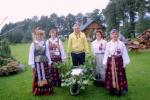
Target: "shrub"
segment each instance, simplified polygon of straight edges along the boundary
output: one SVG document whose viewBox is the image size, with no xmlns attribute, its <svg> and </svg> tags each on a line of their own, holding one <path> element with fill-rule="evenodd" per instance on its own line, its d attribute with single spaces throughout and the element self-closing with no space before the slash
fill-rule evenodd
<svg viewBox="0 0 150 100">
<path fill-rule="evenodd" d="M 6 39 L 2 39 L 1 41 L 0 39 L 0 57 L 8 58 L 11 57 L 11 51 L 9 45 L 9 44 Z"/>
</svg>

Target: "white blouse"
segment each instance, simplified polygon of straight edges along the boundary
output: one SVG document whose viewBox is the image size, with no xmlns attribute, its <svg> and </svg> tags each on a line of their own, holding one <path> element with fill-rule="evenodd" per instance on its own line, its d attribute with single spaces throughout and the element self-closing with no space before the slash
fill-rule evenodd
<svg viewBox="0 0 150 100">
<path fill-rule="evenodd" d="M 94 55 L 98 53 L 104 53 L 106 48 L 107 41 L 106 41 L 102 39 L 100 40 L 94 40 L 91 44 L 91 50 L 93 54 Z"/>
<path fill-rule="evenodd" d="M 29 55 L 28 64 L 33 68 L 35 68 L 35 66 L 34 63 L 35 65 L 34 58 L 34 53 L 35 47 L 33 42 L 32 42 L 29 49 Z M 50 55 L 47 45 L 46 47 L 46 55 L 48 59 L 48 63 L 51 64 L 51 59 L 49 55 Z M 39 43 L 39 41 L 35 41 L 35 43 L 38 43 L 41 47 L 42 45 L 44 49 L 45 48 L 44 43 L 44 41 L 40 41 Z"/>
<path fill-rule="evenodd" d="M 58 44 L 59 41 L 60 50 L 57 49 L 56 51 L 59 51 L 57 52 L 58 54 L 61 53 L 61 59 L 64 61 L 66 57 L 63 45 L 61 40 L 59 39 L 58 38 L 52 39 L 52 38 L 50 38 L 46 42 L 47 47 L 49 47 L 49 42 L 51 42 L 52 44 Z M 50 51 L 51 52 L 51 51 Z M 60 51 L 60 52 L 59 52 Z"/>
<path fill-rule="evenodd" d="M 123 59 L 123 63 L 125 68 L 125 65 L 129 64 L 130 61 L 127 50 L 125 45 L 122 41 L 118 40 L 119 41 L 114 41 L 116 42 L 112 41 L 108 42 L 106 46 L 105 54 L 104 55 L 103 64 L 106 65 L 107 64 L 107 60 L 109 56 L 110 57 L 113 55 L 121 55 Z"/>
</svg>

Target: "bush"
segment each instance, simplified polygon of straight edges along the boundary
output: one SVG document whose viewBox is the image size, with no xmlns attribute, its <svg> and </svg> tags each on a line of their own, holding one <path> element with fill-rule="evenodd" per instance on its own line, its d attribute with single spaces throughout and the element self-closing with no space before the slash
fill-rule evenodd
<svg viewBox="0 0 150 100">
<path fill-rule="evenodd" d="M 59 38 L 62 40 L 60 41 L 65 42 L 66 40 L 67 39 L 63 36 Z"/>
<path fill-rule="evenodd" d="M 8 58 L 11 57 L 11 52 L 8 41 L 5 39 L 1 40 L 0 41 L 0 57 Z"/>
</svg>

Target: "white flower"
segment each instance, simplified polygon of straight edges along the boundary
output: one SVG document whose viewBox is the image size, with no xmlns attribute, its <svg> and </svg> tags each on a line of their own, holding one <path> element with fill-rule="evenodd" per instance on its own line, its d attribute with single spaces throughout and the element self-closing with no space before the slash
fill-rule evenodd
<svg viewBox="0 0 150 100">
<path fill-rule="evenodd" d="M 88 84 L 88 82 L 89 81 L 85 80 L 84 79 L 83 84 Z"/>
<path fill-rule="evenodd" d="M 74 68 L 76 69 L 72 69 L 71 74 L 72 75 L 78 75 L 82 74 L 83 70 L 84 69 L 78 68 Z"/>
</svg>

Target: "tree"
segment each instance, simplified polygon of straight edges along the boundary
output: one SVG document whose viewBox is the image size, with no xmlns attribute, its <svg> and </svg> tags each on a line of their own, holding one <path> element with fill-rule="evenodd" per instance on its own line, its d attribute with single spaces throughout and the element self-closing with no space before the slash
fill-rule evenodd
<svg viewBox="0 0 150 100">
<path fill-rule="evenodd" d="M 80 22 L 78 23 L 82 24 L 82 19 L 83 21 L 84 15 L 82 13 L 78 13 L 75 17 L 77 22 Z"/>
<path fill-rule="evenodd" d="M 104 19 L 99 9 L 95 9 L 89 16 L 89 18 L 90 18 L 95 21 L 99 23 L 100 24 L 104 23 Z"/>
<path fill-rule="evenodd" d="M 0 57 L 2 57 L 6 58 L 11 57 L 11 51 L 7 40 L 5 39 L 0 39 Z M 1 63 L 1 60 L 0 62 Z M 2 64 L 0 64 L 0 65 L 1 65 Z"/>
<path fill-rule="evenodd" d="M 9 42 L 14 43 L 20 43 L 21 42 L 23 38 L 23 33 L 22 35 L 23 31 L 19 29 L 16 30 L 9 33 L 8 34 L 8 38 Z"/>
<path fill-rule="evenodd" d="M 76 20 L 74 15 L 70 14 L 69 13 L 66 17 L 67 24 L 67 28 L 69 32 L 70 32 L 74 31 L 72 29 L 73 24 L 78 20 Z"/>
<path fill-rule="evenodd" d="M 149 29 L 150 27 L 150 18 L 148 17 L 144 17 L 146 18 L 140 19 L 141 20 L 137 22 L 135 29 L 137 33 L 141 33 L 145 30 Z"/>
<path fill-rule="evenodd" d="M 141 31 L 147 28 L 147 26 L 142 22 L 146 22 L 144 21 L 148 19 L 145 19 L 145 16 L 148 12 L 149 14 L 150 4 L 150 0 L 110 0 L 110 1 L 106 8 L 104 9 L 103 10 L 103 14 L 104 14 L 107 26 L 107 30 L 108 32 L 113 28 L 119 29 L 120 31 L 124 33 L 124 32 L 128 32 L 126 33 L 125 33 L 127 37 L 135 37 L 135 33 L 140 30 Z M 143 26 L 141 28 L 137 26 L 139 25 Z M 138 31 L 137 27 L 138 28 L 140 29 Z"/>
<path fill-rule="evenodd" d="M 105 31 L 110 32 L 111 29 L 116 28 L 114 29 L 119 29 L 119 19 L 117 18 L 116 7 L 116 3 L 112 2 L 111 2 L 107 5 L 106 9 L 103 9 L 103 13 L 105 17 L 106 25 L 107 23 L 107 30 Z"/>
</svg>

